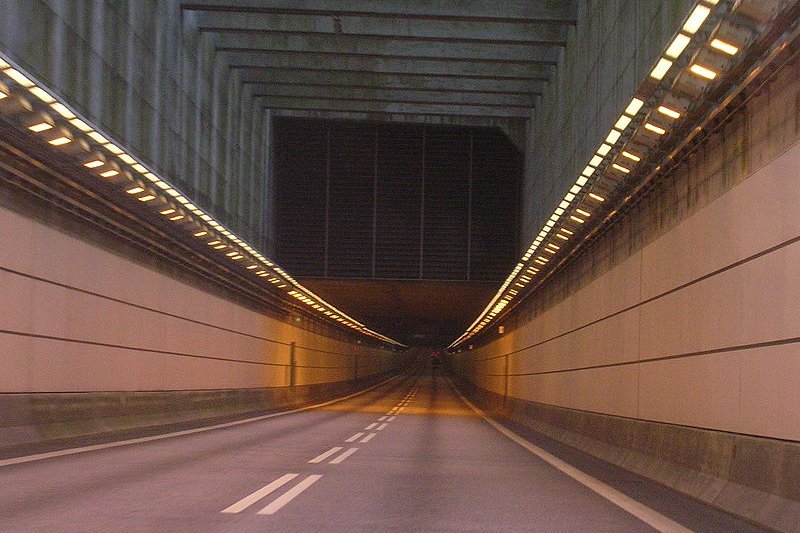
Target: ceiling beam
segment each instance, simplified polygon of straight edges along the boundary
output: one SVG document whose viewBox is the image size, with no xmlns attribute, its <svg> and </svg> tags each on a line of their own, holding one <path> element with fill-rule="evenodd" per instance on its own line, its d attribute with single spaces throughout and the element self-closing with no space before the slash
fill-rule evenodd
<svg viewBox="0 0 800 533">
<path fill-rule="evenodd" d="M 378 102 L 371 100 L 339 100 L 285 97 L 263 97 L 259 95 L 253 95 L 254 100 L 266 108 L 324 111 L 334 111 L 380 113 L 408 115 L 433 115 L 456 116 L 520 118 L 528 118 L 532 109 L 525 107 L 496 107 L 473 105 L 461 105 L 426 103 L 412 103 Z"/>
<path fill-rule="evenodd" d="M 267 33 L 350 35 L 369 38 L 390 38 L 396 40 L 408 40 L 460 42 L 482 42 L 544 44 L 565 45 L 567 26 L 534 23 L 511 23 L 468 21 L 450 22 L 419 20 L 412 22 L 395 19 L 336 18 L 329 16 L 311 16 L 295 17 L 265 14 L 257 16 L 247 13 L 228 12 L 222 13 L 188 12 L 186 18 L 188 23 L 202 31 L 255 31 Z"/>
<path fill-rule="evenodd" d="M 404 124 L 433 124 L 455 126 L 469 126 L 499 128 L 520 151 L 524 152 L 526 129 L 526 118 L 480 117 L 436 115 L 407 115 L 388 113 L 374 113 L 362 111 L 334 111 L 283 109 L 271 109 L 272 116 L 278 116 L 335 120 L 344 120 L 399 123 Z"/>
<path fill-rule="evenodd" d="M 425 60 L 457 60 L 483 62 L 556 64 L 559 49 L 555 46 L 533 46 L 526 44 L 481 44 L 445 41 L 429 43 L 418 41 L 398 40 L 389 38 L 367 39 L 352 35 L 324 34 L 295 35 L 231 32 L 224 32 L 216 37 L 215 42 L 218 49 L 227 50 L 253 50 L 276 53 L 285 52 L 302 52 L 322 54 L 336 54 L 369 57 L 419 58 Z"/>
<path fill-rule="evenodd" d="M 489 79 L 547 80 L 552 67 L 537 65 L 478 63 L 462 61 L 438 62 L 407 59 L 386 58 L 382 59 L 349 56 L 323 55 L 310 53 L 278 54 L 224 51 L 218 51 L 217 56 L 222 58 L 227 65 L 252 68 L 256 67 L 277 68 L 288 70 L 321 70 L 355 72 L 370 72 L 401 75 L 417 75 Z"/>
<path fill-rule="evenodd" d="M 271 85 L 250 84 L 252 95 L 264 97 L 288 97 L 352 101 L 394 102 L 401 103 L 468 105 L 496 107 L 533 107 L 533 95 L 512 95 L 477 93 L 451 92 L 419 92 L 375 87 L 369 88 L 302 86 L 286 84 L 280 85 Z"/>
<path fill-rule="evenodd" d="M 373 112 L 364 110 L 342 111 L 335 111 L 292 109 L 277 109 L 266 106 L 276 116 L 298 117 L 305 118 L 321 118 L 325 119 L 406 123 L 413 124 L 436 124 L 502 128 L 511 125 L 524 125 L 526 119 L 517 117 L 483 117 L 451 115 L 427 115 L 405 114 L 385 112 Z"/>
<path fill-rule="evenodd" d="M 187 10 L 259 13 L 274 13 L 288 15 L 312 15 L 385 18 L 394 19 L 440 19 L 460 21 L 464 20 L 526 22 L 534 22 L 558 24 L 574 24 L 578 3 L 574 0 L 506 0 L 499 2 L 492 0 L 461 0 L 457 2 L 432 2 L 428 0 L 343 0 L 183 0 L 180 8 Z"/>
<path fill-rule="evenodd" d="M 540 94 L 545 89 L 545 80 L 503 80 L 441 77 L 433 78 L 422 75 L 398 75 L 369 72 L 349 72 L 305 70 L 275 70 L 267 68 L 249 68 L 236 66 L 240 70 L 241 78 L 245 84 L 265 84 L 269 85 L 280 84 L 300 86 L 342 87 L 367 88 L 378 87 L 385 89 L 426 92 L 458 92 L 488 94 L 511 94 L 515 95 Z"/>
</svg>

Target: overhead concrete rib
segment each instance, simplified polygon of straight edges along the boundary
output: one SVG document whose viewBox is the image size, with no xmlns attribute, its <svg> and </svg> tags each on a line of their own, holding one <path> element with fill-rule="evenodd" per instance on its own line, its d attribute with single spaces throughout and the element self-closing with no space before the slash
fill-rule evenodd
<svg viewBox="0 0 800 533">
<path fill-rule="evenodd" d="M 212 44 L 215 70 L 226 69 L 245 86 L 256 105 L 272 110 L 273 114 L 387 121 L 413 121 L 498 127 L 518 138 L 530 113 L 554 72 L 570 26 L 576 21 L 576 2 L 560 0 L 468 0 L 457 3 L 430 2 L 426 0 L 376 2 L 369 0 L 342 1 L 334 0 L 188 0 L 181 3 L 184 24 L 194 27 L 204 41 Z"/>
<path fill-rule="evenodd" d="M 239 69 L 243 85 L 307 87 L 320 87 L 348 89 L 391 90 L 441 93 L 522 96 L 542 94 L 545 82 L 520 82 L 506 81 L 500 86 L 492 81 L 472 80 L 431 79 L 420 76 L 416 78 L 405 76 L 394 76 L 371 73 L 360 74 L 329 72 L 323 80 L 313 72 L 300 72 L 286 73 L 281 77 L 274 76 L 267 70 L 254 70 Z M 375 77 L 383 78 L 384 85 L 380 86 L 372 82 Z"/>
<path fill-rule="evenodd" d="M 212 33 L 235 32 L 253 32 L 304 36 L 315 35 L 347 35 L 362 38 L 383 38 L 427 42 L 464 42 L 474 44 L 515 44 L 565 46 L 566 40 L 566 29 L 558 25 L 529 22 L 517 23 L 461 20 L 446 27 L 439 21 L 429 20 L 414 20 L 413 24 L 396 20 L 377 19 L 373 20 L 357 19 L 353 17 L 338 17 L 313 15 L 291 18 L 283 15 L 261 14 L 256 17 L 249 13 L 200 13 L 193 18 L 199 31 Z"/>
<path fill-rule="evenodd" d="M 550 45 L 535 46 L 527 43 L 503 44 L 486 44 L 476 47 L 474 43 L 463 41 L 449 42 L 445 41 L 429 42 L 389 38 L 366 38 L 362 36 L 330 33 L 326 34 L 312 34 L 301 36 L 295 35 L 236 31 L 238 32 L 221 32 L 215 41 L 220 50 L 255 50 L 272 53 L 288 53 L 297 52 L 321 54 L 337 54 L 379 58 L 387 57 L 442 61 L 460 60 L 465 61 L 555 65 L 558 58 L 557 51 Z"/>
<path fill-rule="evenodd" d="M 294 70 L 369 72 L 396 74 L 420 75 L 464 78 L 497 79 L 547 80 L 551 67 L 534 64 L 514 64 L 481 63 L 470 61 L 431 61 L 420 58 L 379 58 L 348 55 L 309 53 L 302 52 L 277 54 L 256 50 L 219 49 L 218 54 L 224 56 L 231 65 L 244 66 L 251 68 L 272 68 Z"/>
<path fill-rule="evenodd" d="M 532 96 L 526 95 L 479 93 L 453 91 L 449 92 L 415 91 L 406 89 L 314 86 L 313 85 L 295 86 L 284 84 L 259 84 L 253 91 L 254 97 L 286 97 L 352 101 L 365 101 L 407 103 L 414 104 L 434 104 L 469 105 L 488 107 L 510 107 L 531 108 L 534 104 Z"/>
</svg>

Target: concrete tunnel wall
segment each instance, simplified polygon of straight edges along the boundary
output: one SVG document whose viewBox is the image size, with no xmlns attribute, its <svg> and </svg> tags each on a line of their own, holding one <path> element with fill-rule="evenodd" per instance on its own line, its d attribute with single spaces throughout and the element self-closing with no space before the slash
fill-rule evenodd
<svg viewBox="0 0 800 533">
<path fill-rule="evenodd" d="M 133 2 L 111 2 L 103 0 L 10 0 L 3 2 L 3 15 L 0 19 L 0 49 L 109 136 L 121 144 L 231 229 L 269 255 L 273 246 L 271 195 L 267 161 L 269 150 L 269 116 L 240 85 L 237 72 L 232 72 L 217 58 L 210 36 L 196 32 L 188 15 L 182 14 L 178 0 L 137 0 Z"/>
<path fill-rule="evenodd" d="M 296 343 L 296 384 L 303 385 L 346 380 L 365 375 L 386 372 L 395 360 L 394 353 L 326 337 L 251 310 L 187 284 L 5 208 L 0 208 L 0 225 L 6 237 L 0 255 L 0 349 L 0 390 L 7 392 L 138 391 L 276 387 L 289 386 L 290 343 Z"/>
<path fill-rule="evenodd" d="M 569 28 L 566 46 L 556 67 L 553 80 L 536 99 L 526 138 L 525 155 L 526 159 L 522 209 L 521 248 L 526 249 L 571 184 L 607 134 L 609 124 L 613 123 L 628 103 L 638 84 L 645 79 L 664 48 L 693 4 L 691 0 L 643 1 L 615 0 L 589 0 L 578 2 L 577 24 Z"/>
<path fill-rule="evenodd" d="M 53 443 L 114 435 L 129 435 L 159 427 L 184 427 L 276 409 L 285 409 L 348 394 L 377 382 L 402 366 L 404 355 L 328 336 L 264 314 L 163 272 L 5 207 L 0 208 L 0 382 L 0 453 L 7 449 L 13 454 Z M 294 384 L 292 380 L 291 343 L 295 343 Z"/>
<path fill-rule="evenodd" d="M 800 64 L 794 60 L 763 87 L 747 93 L 748 99 L 720 129 L 691 151 L 669 175 L 659 177 L 655 187 L 530 300 L 503 321 L 507 333 L 452 357 L 453 368 L 485 403 L 561 440 L 724 508 L 780 530 L 795 531 L 800 524 L 800 362 L 800 224 L 798 171 L 800 164 Z"/>
</svg>

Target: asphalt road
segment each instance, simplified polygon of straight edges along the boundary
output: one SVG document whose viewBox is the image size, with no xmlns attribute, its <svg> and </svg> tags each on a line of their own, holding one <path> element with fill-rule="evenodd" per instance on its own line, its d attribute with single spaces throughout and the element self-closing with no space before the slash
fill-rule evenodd
<svg viewBox="0 0 800 533">
<path fill-rule="evenodd" d="M 335 532 L 467 532 L 628 532 L 661 531 L 748 531 L 749 526 L 641 479 L 625 486 L 650 495 L 656 490 L 659 511 L 640 504 L 636 494 L 622 495 L 603 481 L 562 465 L 560 469 L 483 420 L 458 396 L 447 378 L 426 372 L 401 377 L 354 398 L 320 408 L 221 429 L 0 467 L 0 532 L 275 532 L 306 531 Z M 606 465 L 593 474 L 618 478 L 622 475 Z"/>
</svg>

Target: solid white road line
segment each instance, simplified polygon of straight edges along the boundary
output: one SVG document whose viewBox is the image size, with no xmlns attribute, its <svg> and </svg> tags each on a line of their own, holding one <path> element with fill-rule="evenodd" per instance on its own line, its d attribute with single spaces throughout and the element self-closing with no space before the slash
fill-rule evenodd
<svg viewBox="0 0 800 533">
<path fill-rule="evenodd" d="M 199 433 L 236 426 L 324 407 L 359 396 L 376 389 L 385 384 L 400 378 L 402 374 L 388 379 L 364 390 L 321 403 L 280 412 L 208 426 L 144 437 L 67 449 L 0 460 L 0 467 L 8 466 L 52 458 L 112 448 L 155 441 Z"/>
<path fill-rule="evenodd" d="M 383 423 L 375 429 L 377 430 L 375 431 L 380 431 L 384 429 L 388 426 L 388 423 Z"/>
<path fill-rule="evenodd" d="M 467 399 L 461 393 L 451 382 L 451 386 L 461 399 L 476 413 L 500 433 L 568 476 L 657 530 L 663 533 L 692 533 L 692 530 L 688 529 L 667 517 L 633 499 L 595 478 L 585 473 L 537 446 L 518 435 L 493 419 Z"/>
<path fill-rule="evenodd" d="M 365 434 L 362 432 L 360 432 L 355 434 L 349 438 L 344 441 L 348 443 L 353 442 L 357 440 L 363 436 Z"/>
<path fill-rule="evenodd" d="M 327 451 L 308 461 L 308 463 L 319 463 L 323 461 L 331 456 L 335 454 L 343 448 L 341 447 L 335 447 Z"/>
<path fill-rule="evenodd" d="M 389 422 L 393 421 L 396 417 L 397 416 L 391 416 L 386 420 Z"/>
<path fill-rule="evenodd" d="M 379 424 L 375 423 L 373 423 L 363 428 L 366 430 L 371 430 L 377 426 Z"/>
<path fill-rule="evenodd" d="M 332 460 L 331 459 L 330 464 L 339 464 L 352 455 L 360 449 L 356 447 L 357 448 L 351 448 L 341 454 Z"/>
<path fill-rule="evenodd" d="M 375 433 L 370 433 L 361 440 L 360 443 L 366 443 L 373 439 L 377 434 Z"/>
<path fill-rule="evenodd" d="M 221 511 L 221 513 L 238 513 L 247 508 L 298 476 L 299 474 L 290 473 L 283 476 L 265 486 Z"/>
<path fill-rule="evenodd" d="M 261 510 L 256 514 L 261 515 L 270 515 L 274 514 L 320 479 L 323 475 L 309 475 L 299 483 L 290 489 Z"/>
</svg>

